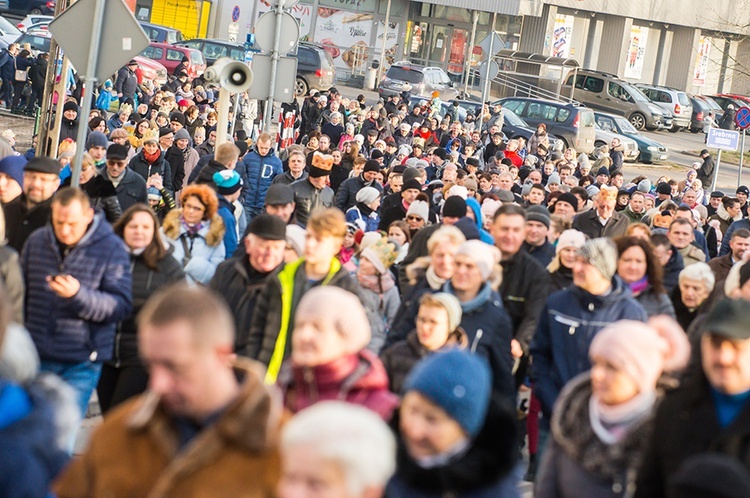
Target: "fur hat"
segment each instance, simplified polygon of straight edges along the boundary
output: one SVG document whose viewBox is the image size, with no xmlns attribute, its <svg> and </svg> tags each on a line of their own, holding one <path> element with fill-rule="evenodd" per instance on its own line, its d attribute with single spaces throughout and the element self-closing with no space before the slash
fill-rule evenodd
<svg viewBox="0 0 750 498">
<path fill-rule="evenodd" d="M 320 153 L 322 152 L 315 151 L 314 153 L 308 156 L 308 160 L 309 176 L 312 178 L 317 178 L 330 175 L 333 164 L 333 157 L 330 155 Z"/>
</svg>

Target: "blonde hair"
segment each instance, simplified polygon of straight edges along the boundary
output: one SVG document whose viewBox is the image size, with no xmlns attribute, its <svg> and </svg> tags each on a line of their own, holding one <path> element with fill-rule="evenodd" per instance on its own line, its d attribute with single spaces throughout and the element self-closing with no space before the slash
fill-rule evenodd
<svg viewBox="0 0 750 498">
<path fill-rule="evenodd" d="M 344 213 L 336 208 L 328 208 L 314 211 L 308 220 L 307 227 L 308 232 L 312 231 L 321 236 L 332 236 L 343 240 L 347 232 L 347 226 Z"/>
<path fill-rule="evenodd" d="M 439 245 L 443 243 L 449 243 L 458 246 L 466 241 L 465 237 L 461 231 L 457 227 L 450 225 L 444 225 L 435 231 L 430 237 L 427 243 L 428 254 L 432 254 L 433 250 Z"/>
</svg>

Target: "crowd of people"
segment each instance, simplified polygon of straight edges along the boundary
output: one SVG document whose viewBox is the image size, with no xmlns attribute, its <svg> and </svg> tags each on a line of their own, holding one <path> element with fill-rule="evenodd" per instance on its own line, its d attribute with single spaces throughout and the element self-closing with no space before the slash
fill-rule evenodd
<svg viewBox="0 0 750 498">
<path fill-rule="evenodd" d="M 518 496 L 521 479 L 532 480 L 538 497 L 641 497 L 750 496 L 750 264 L 747 186 L 726 195 L 710 186 L 715 165 L 707 149 L 683 178 L 624 177 L 622 148 L 617 141 L 588 155 L 550 140 L 542 124 L 528 141 L 503 136 L 503 109 L 489 104 L 463 118 L 457 103 L 444 112 L 434 100 L 413 105 L 406 94 L 372 104 L 344 97 L 334 88 L 282 109 L 293 117 L 296 143 L 281 148 L 273 135 L 225 131 L 202 87 L 178 72 L 172 87 L 157 89 L 147 102 L 129 98 L 131 65 L 122 69 L 113 90 L 121 100 L 116 113 L 92 112 L 86 144 L 75 144 L 79 108 L 74 98 L 65 103 L 58 157 L 16 152 L 12 141 L 0 140 L 0 277 L 4 288 L 0 317 L 0 484 L 12 496 L 67 496 L 494 497 Z M 81 455 L 70 458 L 79 422 L 95 390 L 104 418 Z M 70 187 L 75 148 L 86 147 L 78 187 Z"/>
</svg>

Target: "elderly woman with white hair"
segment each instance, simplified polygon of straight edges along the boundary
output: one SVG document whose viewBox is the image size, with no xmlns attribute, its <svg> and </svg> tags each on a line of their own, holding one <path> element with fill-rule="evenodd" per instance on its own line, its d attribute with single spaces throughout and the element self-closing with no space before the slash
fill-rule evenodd
<svg viewBox="0 0 750 498">
<path fill-rule="evenodd" d="M 337 148 L 345 131 L 345 129 L 342 123 L 343 117 L 340 112 L 337 111 L 330 114 L 330 121 L 324 124 L 321 129 L 321 133 L 328 136 L 330 139 L 330 143 Z"/>
<path fill-rule="evenodd" d="M 376 355 L 365 349 L 371 341 L 370 325 L 367 314 L 357 295 L 337 287 L 329 286 L 318 286 L 305 293 L 297 306 L 291 342 L 291 358 L 283 365 L 277 381 L 284 395 L 284 406 L 293 414 L 319 402 L 329 400 L 341 400 L 368 408 L 385 420 L 389 420 L 398 403 L 398 397 L 388 391 L 388 379 L 384 366 Z"/>
<path fill-rule="evenodd" d="M 674 290 L 671 297 L 677 320 L 684 330 L 688 329 L 695 318 L 709 309 L 712 303 L 709 298 L 715 285 L 715 277 L 710 267 L 704 263 L 695 263 L 684 268 L 679 274 L 678 285 Z"/>
<path fill-rule="evenodd" d="M 365 408 L 338 401 L 326 401 L 304 410 L 292 418 L 283 430 L 280 443 L 281 463 L 281 477 L 278 488 L 278 498 L 297 498 L 311 496 L 319 496 L 325 498 L 373 498 L 382 496 L 387 482 L 395 471 L 396 442 L 391 430 L 378 416 Z"/>
</svg>

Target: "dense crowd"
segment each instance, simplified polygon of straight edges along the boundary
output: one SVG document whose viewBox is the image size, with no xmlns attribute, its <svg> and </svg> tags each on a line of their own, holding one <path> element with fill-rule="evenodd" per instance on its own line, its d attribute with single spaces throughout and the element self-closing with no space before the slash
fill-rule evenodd
<svg viewBox="0 0 750 498">
<path fill-rule="evenodd" d="M 550 139 L 543 124 L 527 140 L 504 137 L 502 106 L 485 104 L 479 117 L 434 98 L 414 104 L 406 93 L 367 106 L 364 97 L 348 100 L 333 88 L 282 108 L 293 124 L 295 143 L 280 147 L 276 136 L 244 126 L 248 117 L 239 112 L 232 137 L 217 120 L 214 91 L 178 70 L 168 84 L 156 90 L 138 83 L 132 63 L 95 97 L 106 104 L 83 118 L 73 96 L 65 102 L 57 158 L 16 153 L 12 132 L 0 139 L 0 274 L 4 289 L 0 317 L 0 484 L 12 496 L 55 496 L 517 497 L 520 480 L 535 481 L 535 497 L 641 497 L 750 496 L 750 431 L 750 228 L 747 186 L 726 195 L 710 187 L 715 165 L 707 149 L 683 178 L 625 178 L 622 146 L 616 141 L 587 155 Z M 95 389 L 104 417 L 81 456 L 70 458 L 80 421 Z M 76 147 L 86 148 L 77 189 L 70 186 Z M 77 126 L 89 126 L 86 144 L 75 143 Z"/>
</svg>

